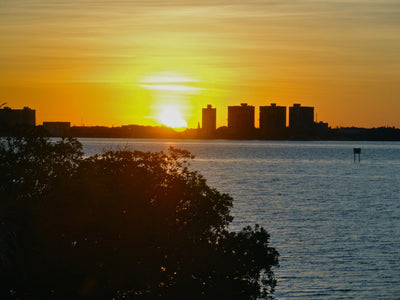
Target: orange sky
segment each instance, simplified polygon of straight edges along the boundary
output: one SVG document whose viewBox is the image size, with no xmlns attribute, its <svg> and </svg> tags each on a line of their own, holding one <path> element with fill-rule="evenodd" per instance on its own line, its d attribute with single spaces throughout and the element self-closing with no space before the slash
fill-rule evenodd
<svg viewBox="0 0 400 300">
<path fill-rule="evenodd" d="M 124 125 L 129 124 L 156 125 L 160 123 L 159 115 L 167 107 L 176 107 L 190 127 L 196 127 L 201 120 L 201 108 L 211 103 L 217 110 L 218 127 L 227 124 L 227 106 L 246 102 L 257 107 L 275 102 L 279 105 L 291 106 L 294 102 L 315 107 L 319 121 L 326 121 L 332 126 L 361 126 L 365 127 L 400 126 L 400 2 L 396 0 L 311 0 L 191 1 L 126 1 L 1 0 L 0 5 L 0 103 L 7 102 L 12 109 L 27 106 L 37 110 L 37 124 L 47 121 L 70 121 L 75 125 Z"/>
</svg>

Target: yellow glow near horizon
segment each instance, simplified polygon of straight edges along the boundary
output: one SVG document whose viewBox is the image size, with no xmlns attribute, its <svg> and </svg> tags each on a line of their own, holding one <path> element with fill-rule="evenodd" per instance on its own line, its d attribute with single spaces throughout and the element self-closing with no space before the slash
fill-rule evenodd
<svg viewBox="0 0 400 300">
<path fill-rule="evenodd" d="M 145 76 L 142 80 L 142 82 L 147 83 L 173 83 L 192 82 L 197 82 L 197 80 L 192 79 L 188 77 L 175 73 L 169 72 L 160 72 L 162 73 L 153 74 L 155 75 Z"/>
<path fill-rule="evenodd" d="M 175 129 L 182 130 L 195 125 L 198 121 L 198 116 L 193 112 L 196 106 L 195 97 L 204 89 L 199 87 L 201 83 L 198 79 L 194 79 L 192 75 L 182 71 L 160 71 L 147 74 L 138 80 L 137 87 L 147 91 L 149 100 L 149 104 L 153 111 L 151 118 L 156 123 L 164 125 Z"/>
<path fill-rule="evenodd" d="M 169 107 L 165 107 L 161 112 L 159 116 L 159 120 L 163 125 L 176 129 L 182 129 L 187 127 L 187 123 L 182 117 L 181 113 L 177 107 L 171 106 Z"/>
<path fill-rule="evenodd" d="M 188 76 L 181 74 L 173 72 L 160 72 L 152 75 L 144 76 L 138 85 L 140 87 L 152 90 L 164 91 L 168 92 L 169 91 L 176 92 L 191 93 L 195 93 L 201 89 L 192 84 L 199 81 L 194 79 L 193 79 Z"/>
<path fill-rule="evenodd" d="M 178 91 L 186 92 L 184 91 L 190 92 L 198 90 L 198 88 L 184 85 L 172 84 L 156 84 L 152 85 L 148 84 L 149 85 L 138 85 L 141 87 L 154 90 L 173 91 Z"/>
<path fill-rule="evenodd" d="M 274 102 L 286 107 L 298 102 L 305 106 L 314 106 L 318 114 L 318 121 L 328 122 L 330 126 L 357 126 L 361 127 L 400 126 L 400 63 L 398 35 L 400 24 L 395 17 L 400 11 L 400 6 L 392 0 L 309 1 L 305 0 L 270 3 L 271 1 L 153 1 L 119 1 L 117 5 L 110 1 L 98 1 L 95 6 L 89 1 L 42 1 L 21 0 L 0 2 L 2 15 L 0 19 L 0 97 L 12 108 L 30 107 L 37 110 L 37 125 L 45 121 L 69 121 L 72 125 L 103 126 L 117 126 L 131 124 L 160 126 L 159 115 L 164 107 L 177 106 L 189 128 L 196 128 L 201 121 L 201 109 L 210 104 L 217 108 L 217 126 L 227 126 L 227 107 L 246 102 L 256 107 L 255 124 L 258 125 L 258 107 Z"/>
</svg>

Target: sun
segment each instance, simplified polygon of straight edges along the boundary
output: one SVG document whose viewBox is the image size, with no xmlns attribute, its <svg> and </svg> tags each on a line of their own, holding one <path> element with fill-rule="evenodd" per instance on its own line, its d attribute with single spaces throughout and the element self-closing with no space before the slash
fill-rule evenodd
<svg viewBox="0 0 400 300">
<path fill-rule="evenodd" d="M 178 129 L 187 127 L 187 122 L 183 119 L 181 114 L 178 108 L 174 107 L 170 106 L 172 107 L 167 107 L 163 109 L 159 115 L 159 121 L 164 125 L 173 128 Z"/>
</svg>

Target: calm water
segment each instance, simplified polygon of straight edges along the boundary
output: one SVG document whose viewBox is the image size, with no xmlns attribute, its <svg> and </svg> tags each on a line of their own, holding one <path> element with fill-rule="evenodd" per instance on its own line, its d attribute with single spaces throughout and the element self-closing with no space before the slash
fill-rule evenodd
<svg viewBox="0 0 400 300">
<path fill-rule="evenodd" d="M 281 267 L 276 270 L 278 285 L 275 295 L 277 299 L 400 299 L 400 143 L 350 142 L 298 142 L 240 141 L 198 141 L 99 139 L 81 139 L 86 154 L 100 153 L 104 149 L 127 146 L 135 150 L 153 151 L 166 150 L 170 145 L 191 151 L 196 157 L 192 165 L 204 175 L 210 185 L 235 197 L 232 213 L 235 217 L 231 230 L 238 230 L 247 225 L 260 224 L 271 233 L 271 245 L 277 248 L 281 255 L 280 260 Z M 353 147 L 362 147 L 361 163 L 353 163 Z"/>
</svg>

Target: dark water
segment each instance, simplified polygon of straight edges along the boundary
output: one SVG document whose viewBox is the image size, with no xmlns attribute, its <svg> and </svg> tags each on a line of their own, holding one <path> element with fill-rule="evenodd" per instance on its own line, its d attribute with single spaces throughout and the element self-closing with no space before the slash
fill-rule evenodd
<svg viewBox="0 0 400 300">
<path fill-rule="evenodd" d="M 127 146 L 132 149 L 151 151 L 166 150 L 170 145 L 189 150 L 197 156 L 192 165 L 204 175 L 210 185 L 233 196 L 235 200 L 232 212 L 235 217 L 231 230 L 238 230 L 247 225 L 260 224 L 271 233 L 271 245 L 277 248 L 281 255 L 280 260 L 281 267 L 276 270 L 278 284 L 275 296 L 279 299 L 400 299 L 400 143 L 348 142 L 309 142 L 219 141 L 132 140 L 118 139 L 81 139 L 86 154 L 99 153 L 103 149 Z M 353 147 L 362 147 L 361 163 L 353 163 Z"/>
</svg>

